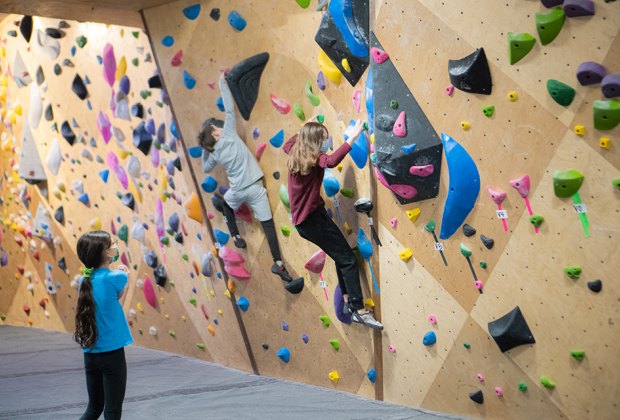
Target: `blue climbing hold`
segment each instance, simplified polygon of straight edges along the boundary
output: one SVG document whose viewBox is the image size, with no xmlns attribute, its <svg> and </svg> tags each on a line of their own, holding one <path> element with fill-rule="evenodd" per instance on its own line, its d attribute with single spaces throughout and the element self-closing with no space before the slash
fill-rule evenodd
<svg viewBox="0 0 620 420">
<path fill-rule="evenodd" d="M 285 331 L 289 331 L 289 326 L 287 322 L 286 321 L 282 321 L 281 324 L 282 330 Z"/>
<path fill-rule="evenodd" d="M 88 205 L 89 203 L 89 197 L 87 193 L 84 193 L 79 196 L 78 197 L 78 201 L 82 202 L 83 204 Z"/>
<path fill-rule="evenodd" d="M 189 90 L 193 89 L 196 85 L 196 81 L 194 77 L 190 75 L 187 71 L 183 70 L 183 80 L 185 87 Z"/>
<path fill-rule="evenodd" d="M 436 335 L 434 331 L 430 331 L 426 333 L 423 338 L 423 344 L 426 346 L 430 346 L 436 343 L 437 340 Z"/>
<path fill-rule="evenodd" d="M 216 105 L 219 111 L 224 112 L 225 112 L 224 104 L 223 101 L 222 97 L 218 97 L 216 101 Z"/>
<path fill-rule="evenodd" d="M 211 176 L 207 176 L 200 185 L 205 192 L 210 193 L 214 192 L 217 187 L 218 184 L 216 179 Z"/>
<path fill-rule="evenodd" d="M 340 191 L 340 185 L 338 180 L 331 172 L 328 168 L 324 168 L 324 174 L 323 185 L 325 192 L 328 197 L 332 197 Z"/>
<path fill-rule="evenodd" d="M 277 354 L 278 358 L 280 358 L 283 362 L 288 363 L 290 360 L 290 351 L 289 349 L 285 347 L 281 347 L 278 351 Z"/>
<path fill-rule="evenodd" d="M 75 44 L 73 47 L 72 45 L 70 52 L 72 57 L 74 57 L 77 51 Z"/>
<path fill-rule="evenodd" d="M 96 57 L 99 65 L 101 65 L 103 61 L 102 56 L 98 55 Z"/>
<path fill-rule="evenodd" d="M 187 7 L 183 9 L 183 13 L 187 19 L 192 20 L 193 20 L 197 19 L 200 13 L 201 9 L 201 7 L 199 3 L 195 4 Z"/>
<path fill-rule="evenodd" d="M 416 148 L 417 144 L 415 143 L 411 143 L 413 144 L 403 145 L 402 144 L 401 149 L 405 154 L 409 154 L 413 153 Z"/>
<path fill-rule="evenodd" d="M 202 151 L 203 149 L 199 146 L 192 146 L 194 147 L 190 147 L 188 150 L 189 155 L 193 158 L 200 158 L 202 155 Z"/>
<path fill-rule="evenodd" d="M 367 44 L 359 30 L 353 17 L 353 0 L 331 0 L 329 4 L 328 9 L 332 16 L 335 24 L 347 46 L 353 55 L 357 57 L 364 57 L 368 56 L 369 52 Z"/>
<path fill-rule="evenodd" d="M 235 29 L 239 31 L 241 31 L 246 27 L 247 23 L 245 19 L 237 12 L 233 10 L 229 14 L 227 19 L 230 25 Z"/>
<path fill-rule="evenodd" d="M 170 127 L 170 131 L 172 135 L 176 138 L 178 138 L 178 132 L 176 122 L 175 120 L 172 120 Z"/>
<path fill-rule="evenodd" d="M 171 47 L 174 43 L 174 39 L 173 37 L 168 35 L 163 38 L 162 37 L 161 43 L 166 47 Z"/>
<path fill-rule="evenodd" d="M 213 229 L 214 232 L 216 241 L 222 246 L 227 244 L 226 243 L 230 240 L 230 235 L 216 228 Z"/>
<path fill-rule="evenodd" d="M 99 171 L 99 177 L 104 181 L 102 182 L 107 183 L 108 178 L 109 174 L 109 170 L 107 169 L 106 169 Z"/>
<path fill-rule="evenodd" d="M 281 147 L 284 141 L 284 130 L 282 129 L 276 133 L 269 141 L 272 146 L 276 148 L 277 148 Z"/>
<path fill-rule="evenodd" d="M 478 196 L 480 188 L 480 176 L 478 170 L 474 161 L 464 148 L 455 140 L 443 132 L 441 135 L 449 172 L 449 188 L 444 207 L 440 232 L 440 239 L 447 239 L 454 234 L 464 221 L 473 208 Z"/>
<path fill-rule="evenodd" d="M 218 191 L 222 196 L 225 195 L 228 190 L 228 187 L 224 185 L 220 186 Z"/>
<path fill-rule="evenodd" d="M 368 157 L 368 141 L 365 133 L 363 131 L 358 138 L 353 144 L 350 153 L 350 155 L 353 160 L 355 164 L 359 169 L 363 169 L 367 163 Z"/>
<path fill-rule="evenodd" d="M 126 95 L 128 95 L 130 91 L 130 80 L 126 75 L 122 77 L 119 83 L 119 90 L 125 94 Z"/>
<path fill-rule="evenodd" d="M 237 306 L 244 312 L 246 312 L 248 310 L 250 302 L 249 301 L 245 296 L 241 296 L 237 301 Z"/>
<path fill-rule="evenodd" d="M 375 383 L 376 381 L 376 370 L 373 368 L 372 368 L 368 370 L 367 375 L 367 376 L 371 383 Z"/>
<path fill-rule="evenodd" d="M 359 228 L 358 235 L 357 239 L 358 249 L 361 255 L 365 259 L 370 259 L 373 253 L 372 243 L 369 241 L 362 228 Z"/>
<path fill-rule="evenodd" d="M 155 124 L 154 120 L 152 118 L 148 120 L 145 125 L 145 130 L 150 134 L 153 136 L 157 135 L 156 134 L 156 131 Z"/>
<path fill-rule="evenodd" d="M 369 135 L 372 135 L 374 132 L 374 99 L 373 76 L 373 66 L 370 66 L 366 82 L 365 89 L 365 98 L 366 96 L 365 104 L 367 113 L 368 129 Z"/>
<path fill-rule="evenodd" d="M 91 84 L 91 82 L 87 75 L 85 75 L 83 81 L 85 85 L 87 85 Z"/>
</svg>

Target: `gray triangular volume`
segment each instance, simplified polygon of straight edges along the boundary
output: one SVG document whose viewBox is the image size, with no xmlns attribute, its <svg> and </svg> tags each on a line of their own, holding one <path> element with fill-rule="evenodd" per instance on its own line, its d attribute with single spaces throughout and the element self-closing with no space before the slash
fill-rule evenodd
<svg viewBox="0 0 620 420">
<path fill-rule="evenodd" d="M 251 113 L 258 96 L 261 75 L 269 59 L 269 54 L 265 52 L 251 57 L 244 60 L 233 67 L 226 77 L 226 80 L 236 103 L 240 113 L 245 121 L 249 120 Z"/>
<path fill-rule="evenodd" d="M 439 186 L 443 148 L 442 143 L 433 127 L 391 60 L 389 59 L 378 65 L 373 59 L 371 64 L 373 99 L 376 167 L 387 182 L 401 204 L 405 204 L 436 197 L 439 192 Z M 402 138 L 394 134 L 393 128 L 401 112 L 405 112 L 406 135 Z M 371 47 L 384 50 L 373 31 L 371 35 Z M 394 185 L 407 186 L 407 188 L 398 188 Z M 415 144 L 413 151 L 409 150 L 413 144 Z M 412 167 L 416 168 L 410 173 Z"/>
<path fill-rule="evenodd" d="M 498 319 L 488 323 L 488 329 L 490 334 L 496 342 L 502 352 L 507 351 L 515 347 L 525 344 L 531 344 L 535 343 L 535 339 L 518 305 L 510 312 Z"/>
<path fill-rule="evenodd" d="M 43 165 L 41 160 L 27 119 L 23 119 L 23 126 L 22 141 L 18 175 L 23 179 L 30 183 L 35 183 L 46 180 L 46 176 Z"/>
</svg>

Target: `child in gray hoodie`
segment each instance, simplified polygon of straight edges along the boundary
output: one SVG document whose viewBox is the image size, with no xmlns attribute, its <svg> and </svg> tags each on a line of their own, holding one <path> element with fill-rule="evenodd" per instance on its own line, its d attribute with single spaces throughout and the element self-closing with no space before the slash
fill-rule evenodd
<svg viewBox="0 0 620 420">
<path fill-rule="evenodd" d="M 283 264 L 273 219 L 266 191 L 263 182 L 264 175 L 256 159 L 236 132 L 235 110 L 232 96 L 225 78 L 225 71 L 220 74 L 219 86 L 225 110 L 225 121 L 210 118 L 205 121 L 198 136 L 198 143 L 203 148 L 202 165 L 205 173 L 209 173 L 219 164 L 223 166 L 228 177 L 229 187 L 223 198 L 215 194 L 212 198 L 215 207 L 224 214 L 225 221 L 236 246 L 240 248 L 246 248 L 246 243 L 239 233 L 234 213 L 244 202 L 252 209 L 254 216 L 261 224 L 269 245 L 274 262 L 270 270 L 284 281 L 286 290 L 294 294 L 301 292 L 304 284 L 303 276 L 293 280 Z"/>
</svg>

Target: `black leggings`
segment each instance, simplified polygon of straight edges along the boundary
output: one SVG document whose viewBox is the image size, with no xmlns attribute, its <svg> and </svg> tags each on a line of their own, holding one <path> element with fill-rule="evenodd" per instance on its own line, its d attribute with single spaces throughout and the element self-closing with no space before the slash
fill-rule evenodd
<svg viewBox="0 0 620 420">
<path fill-rule="evenodd" d="M 101 353 L 84 353 L 84 360 L 86 376 L 86 380 L 89 399 L 88 408 L 79 420 L 97 420 L 103 411 L 105 420 L 121 419 L 123 401 L 125 394 L 127 375 L 127 369 L 125 357 L 124 348 Z"/>
<path fill-rule="evenodd" d="M 278 261 L 282 260 L 274 222 L 272 218 L 268 220 L 260 222 L 262 226 L 265 235 L 274 261 Z M 222 200 L 224 218 L 230 233 L 233 237 L 239 235 L 239 231 L 233 209 L 227 204 L 225 200 Z"/>
<path fill-rule="evenodd" d="M 348 294 L 351 308 L 356 310 L 364 308 L 363 298 L 359 276 L 359 269 L 356 256 L 341 232 L 333 221 L 328 215 L 324 207 L 321 208 L 310 214 L 307 219 L 296 226 L 298 233 L 304 238 L 320 247 L 325 253 L 335 261 L 337 275 L 340 287 L 343 294 Z"/>
</svg>

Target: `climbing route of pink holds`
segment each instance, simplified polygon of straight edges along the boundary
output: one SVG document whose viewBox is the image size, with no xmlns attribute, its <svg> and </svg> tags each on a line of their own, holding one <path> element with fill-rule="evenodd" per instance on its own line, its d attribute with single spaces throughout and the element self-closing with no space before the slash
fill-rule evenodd
<svg viewBox="0 0 620 420">
<path fill-rule="evenodd" d="M 279 98 L 272 94 L 271 93 L 270 98 L 271 102 L 278 112 L 285 115 L 291 110 L 291 105 L 284 100 Z"/>
<path fill-rule="evenodd" d="M 388 347 L 388 351 L 392 353 L 395 353 L 396 351 L 396 346 L 392 344 L 391 343 Z"/>
<path fill-rule="evenodd" d="M 223 246 L 219 252 L 220 257 L 226 262 L 232 264 L 240 264 L 246 261 L 245 260 L 244 257 L 239 253 L 229 247 Z"/>
<path fill-rule="evenodd" d="M 326 259 L 326 253 L 320 249 L 314 253 L 308 260 L 303 267 L 307 270 L 317 274 L 322 272 Z"/>
<path fill-rule="evenodd" d="M 398 219 L 395 217 L 390 220 L 390 224 L 392 228 L 396 228 L 398 223 Z"/>
<path fill-rule="evenodd" d="M 259 162 L 267 146 L 266 143 L 261 143 L 257 145 L 255 152 L 255 157 Z"/>
<path fill-rule="evenodd" d="M 373 59 L 377 64 L 381 64 L 386 61 L 389 57 L 388 53 L 378 48 L 374 47 L 372 47 L 370 51 Z"/>
<path fill-rule="evenodd" d="M 502 388 L 500 387 L 495 387 L 495 392 L 496 396 L 501 397 L 504 395 L 504 392 Z"/>
<path fill-rule="evenodd" d="M 211 88 L 213 90 L 217 89 L 216 88 L 216 83 L 212 82 L 209 82 L 208 84 L 209 88 Z"/>
<path fill-rule="evenodd" d="M 385 179 L 378 169 L 375 166 L 375 173 L 380 183 L 392 191 L 399 196 L 407 199 L 415 197 L 417 194 L 417 189 L 412 186 L 401 184 L 395 184 L 391 185 L 387 183 Z"/>
<path fill-rule="evenodd" d="M 488 185 L 487 190 L 491 198 L 497 205 L 501 205 L 501 204 L 505 199 L 507 195 L 506 191 L 496 190 L 493 189 L 489 186 Z"/>
<path fill-rule="evenodd" d="M 224 267 L 226 272 L 231 276 L 236 278 L 246 280 L 250 278 L 250 274 L 244 266 L 240 264 L 241 265 L 233 265 L 226 262 Z"/>
<path fill-rule="evenodd" d="M 452 96 L 454 92 L 455 87 L 452 85 L 450 85 L 444 88 L 444 93 L 449 96 Z"/>
<path fill-rule="evenodd" d="M 361 112 L 360 111 L 361 101 L 361 93 L 362 93 L 360 89 L 356 89 L 353 94 L 352 99 L 354 107 L 357 113 Z"/>
<path fill-rule="evenodd" d="M 403 110 L 399 115 L 394 125 L 393 130 L 394 135 L 401 138 L 406 136 L 407 134 L 406 123 L 406 114 Z"/>
<path fill-rule="evenodd" d="M 101 111 L 100 111 L 98 115 L 97 122 L 97 127 L 105 143 L 108 144 L 111 137 L 111 124 L 109 119 L 107 115 Z"/>
<path fill-rule="evenodd" d="M 523 175 L 522 177 L 514 179 L 509 181 L 510 185 L 517 190 L 522 197 L 525 198 L 529 196 L 530 186 L 530 177 L 527 175 Z"/>
<path fill-rule="evenodd" d="M 183 61 L 183 50 L 179 50 L 172 58 L 171 60 L 171 64 L 173 67 L 177 67 L 181 65 Z"/>
<path fill-rule="evenodd" d="M 156 309 L 157 307 L 157 300 L 154 288 L 150 278 L 147 277 L 144 282 L 143 290 L 145 299 L 149 305 Z"/>
<path fill-rule="evenodd" d="M 434 165 L 430 164 L 431 165 L 417 166 L 411 166 L 409 170 L 410 174 L 421 177 L 426 177 L 432 175 L 434 172 Z"/>
<path fill-rule="evenodd" d="M 428 316 L 428 318 L 429 322 L 433 325 L 436 325 L 438 321 L 437 320 L 436 316 L 433 314 L 432 314 Z"/>
<path fill-rule="evenodd" d="M 106 158 L 107 163 L 110 168 L 116 175 L 124 189 L 128 189 L 128 177 L 124 169 L 119 163 L 118 157 L 116 156 L 114 152 L 110 151 L 107 155 L 107 160 Z"/>
<path fill-rule="evenodd" d="M 479 290 L 482 290 L 483 286 L 483 285 L 482 281 L 478 280 L 477 279 L 474 283 L 475 287 Z"/>
<path fill-rule="evenodd" d="M 104 48 L 102 61 L 103 67 L 103 74 L 104 78 L 108 84 L 112 87 L 115 81 L 116 67 L 116 62 L 114 53 L 114 49 L 112 45 L 108 43 Z"/>
<path fill-rule="evenodd" d="M 483 382 L 485 379 L 484 375 L 482 373 L 478 373 L 476 376 L 478 381 Z"/>
</svg>

